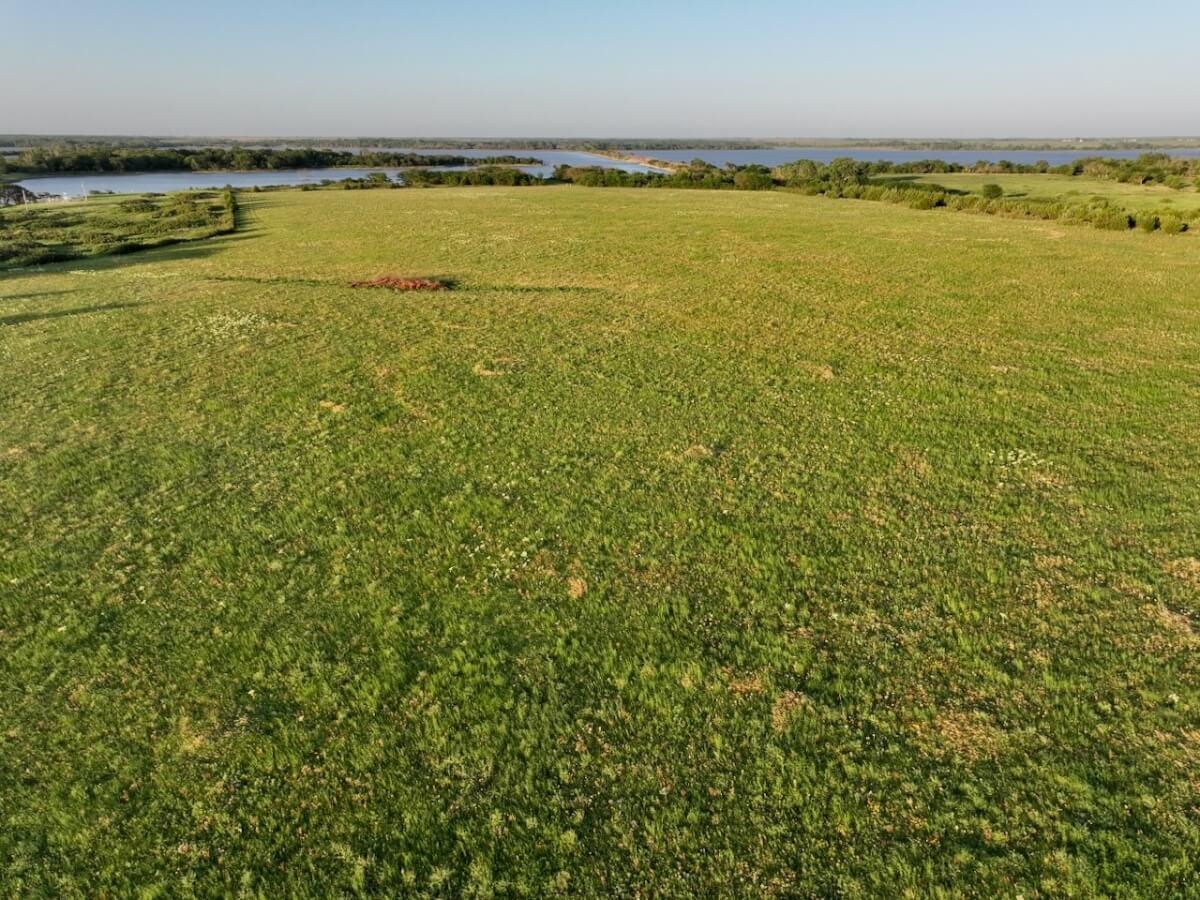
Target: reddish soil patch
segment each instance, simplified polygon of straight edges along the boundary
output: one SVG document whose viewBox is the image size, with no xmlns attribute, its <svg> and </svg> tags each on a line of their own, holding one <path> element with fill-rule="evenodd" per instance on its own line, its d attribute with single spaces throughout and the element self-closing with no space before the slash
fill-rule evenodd
<svg viewBox="0 0 1200 900">
<path fill-rule="evenodd" d="M 361 288 L 385 288 L 400 291 L 416 291 L 429 290 L 438 291 L 450 289 L 450 284 L 440 279 L 417 278 L 392 275 L 382 275 L 372 279 L 352 282 L 350 287 Z"/>
</svg>

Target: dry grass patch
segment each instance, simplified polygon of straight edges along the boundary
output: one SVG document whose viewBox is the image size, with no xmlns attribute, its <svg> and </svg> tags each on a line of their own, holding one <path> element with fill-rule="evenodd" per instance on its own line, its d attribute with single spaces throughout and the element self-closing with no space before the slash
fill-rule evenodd
<svg viewBox="0 0 1200 900">
<path fill-rule="evenodd" d="M 1191 587 L 1200 589 L 1200 559 L 1193 557 L 1174 559 L 1164 567 L 1165 572 Z"/>
<path fill-rule="evenodd" d="M 993 724 L 989 716 L 979 711 L 945 710 L 937 714 L 927 726 L 914 725 L 920 747 L 927 754 L 940 758 L 952 755 L 971 761 L 994 758 L 1004 749 L 1007 742 L 1007 734 Z"/>
<path fill-rule="evenodd" d="M 923 452 L 912 448 L 905 448 L 898 454 L 895 466 L 895 472 L 899 475 L 910 475 L 918 479 L 923 479 L 932 474 L 932 468 Z"/>
<path fill-rule="evenodd" d="M 1200 637 L 1197 633 L 1189 617 L 1173 610 L 1163 604 L 1151 604 L 1146 607 L 1147 611 L 1157 620 L 1169 630 L 1190 643 L 1200 642 Z"/>
<path fill-rule="evenodd" d="M 783 732 L 794 717 L 808 705 L 808 699 L 803 694 L 793 691 L 786 691 L 777 697 L 772 707 L 771 716 L 772 726 L 775 732 L 779 733 Z"/>
<path fill-rule="evenodd" d="M 736 675 L 731 669 L 723 669 L 724 673 L 729 680 L 729 689 L 738 698 L 762 695 L 766 689 L 766 684 L 761 672 L 752 672 L 745 675 Z"/>
<path fill-rule="evenodd" d="M 410 277 L 395 275 L 381 275 L 374 278 L 351 282 L 350 286 L 354 288 L 383 288 L 398 291 L 442 291 L 449 290 L 453 287 L 448 280 L 436 278 Z"/>
</svg>

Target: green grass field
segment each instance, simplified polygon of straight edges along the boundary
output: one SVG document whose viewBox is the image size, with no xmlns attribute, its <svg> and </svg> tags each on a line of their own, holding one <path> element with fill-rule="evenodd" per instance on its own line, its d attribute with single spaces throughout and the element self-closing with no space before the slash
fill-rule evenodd
<svg viewBox="0 0 1200 900">
<path fill-rule="evenodd" d="M 997 174 L 947 173 L 913 176 L 890 176 L 896 180 L 939 184 L 952 190 L 978 194 L 984 184 L 998 184 L 1004 189 L 1005 196 L 1016 199 L 1071 200 L 1105 199 L 1132 212 L 1145 210 L 1172 211 L 1187 219 L 1200 213 L 1200 190 L 1177 190 L 1161 185 L 1137 185 L 1089 177 L 1046 174 Z"/>
<path fill-rule="evenodd" d="M 0 893 L 15 896 L 964 896 L 1195 896 L 1200 885 L 1200 244 L 1193 240 L 769 193 L 599 190 L 565 187 L 243 194 L 240 231 L 214 240 L 0 275 Z M 411 294 L 345 287 L 386 272 L 456 279 L 455 292 Z"/>
</svg>

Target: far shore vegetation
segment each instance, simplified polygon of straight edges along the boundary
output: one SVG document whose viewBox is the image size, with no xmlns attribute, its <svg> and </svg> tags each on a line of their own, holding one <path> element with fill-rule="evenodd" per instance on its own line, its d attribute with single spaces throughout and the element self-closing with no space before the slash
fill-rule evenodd
<svg viewBox="0 0 1200 900">
<path fill-rule="evenodd" d="M 349 167 L 389 167 L 493 165 L 542 165 L 541 159 L 508 154 L 483 158 L 446 154 L 428 154 L 394 151 L 366 151 L 359 153 L 340 150 L 308 148 L 285 148 L 207 147 L 195 149 L 149 147 L 131 148 L 107 145 L 30 147 L 7 159 L 0 155 L 0 175 L 10 170 L 28 176 L 85 173 L 124 173 L 190 171 L 241 171 Z"/>
<path fill-rule="evenodd" d="M 184 148 L 197 146 L 319 148 L 360 148 L 399 147 L 411 150 L 470 150 L 503 149 L 586 151 L 625 150 L 745 150 L 794 147 L 952 152 L 959 151 L 1094 151 L 1167 150 L 1200 148 L 1200 136 L 1032 138 L 997 139 L 991 138 L 817 138 L 807 137 L 769 138 L 647 138 L 643 137 L 573 138 L 472 138 L 361 136 L 340 137 L 238 138 L 83 135 L 11 135 L 0 135 L 0 146 L 27 148 L 61 145 Z"/>
</svg>

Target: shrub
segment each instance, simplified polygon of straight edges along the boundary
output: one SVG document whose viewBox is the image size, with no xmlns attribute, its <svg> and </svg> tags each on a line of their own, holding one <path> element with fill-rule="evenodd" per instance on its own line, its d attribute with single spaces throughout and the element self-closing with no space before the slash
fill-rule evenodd
<svg viewBox="0 0 1200 900">
<path fill-rule="evenodd" d="M 981 194 L 985 199 L 1000 199 L 1004 194 L 1003 188 L 999 184 L 991 183 L 982 185 Z"/>
<path fill-rule="evenodd" d="M 1136 224 L 1138 228 L 1145 232 L 1152 232 L 1158 229 L 1160 224 L 1160 220 L 1154 213 L 1142 212 L 1137 215 L 1136 220 Z"/>
<path fill-rule="evenodd" d="M 748 190 L 752 191 L 769 190 L 774 187 L 774 181 L 769 173 L 758 171 L 740 171 L 734 177 L 734 187 L 738 190 Z"/>
<path fill-rule="evenodd" d="M 156 209 L 156 205 L 152 199 L 145 196 L 119 201 L 118 208 L 122 213 L 137 213 L 152 212 Z"/>
<path fill-rule="evenodd" d="M 1167 214 L 1160 217 L 1159 222 L 1159 227 L 1162 232 L 1166 234 L 1178 234 L 1182 233 L 1188 229 L 1188 225 L 1180 216 L 1173 214 Z"/>
<path fill-rule="evenodd" d="M 1127 230 L 1132 227 L 1133 221 L 1129 215 L 1122 210 L 1111 207 L 1095 207 L 1090 215 L 1089 220 L 1094 227 L 1106 230 Z"/>
</svg>

